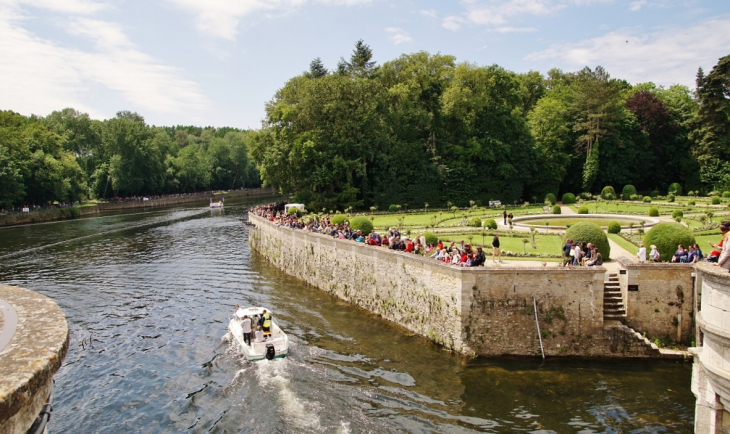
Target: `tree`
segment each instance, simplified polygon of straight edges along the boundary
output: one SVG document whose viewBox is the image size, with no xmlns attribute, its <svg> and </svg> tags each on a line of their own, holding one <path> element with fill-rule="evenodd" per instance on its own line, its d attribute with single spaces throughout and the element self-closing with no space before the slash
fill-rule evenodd
<svg viewBox="0 0 730 434">
<path fill-rule="evenodd" d="M 361 39 L 356 42 L 356 43 L 351 56 L 350 61 L 345 64 L 347 72 L 354 75 L 362 77 L 370 77 L 376 69 L 375 67 L 376 62 L 372 60 L 373 54 L 372 49 Z"/>
<path fill-rule="evenodd" d="M 310 64 L 310 68 L 308 73 L 304 74 L 310 78 L 320 78 L 327 75 L 330 72 L 324 66 L 321 59 L 317 56 Z"/>
</svg>

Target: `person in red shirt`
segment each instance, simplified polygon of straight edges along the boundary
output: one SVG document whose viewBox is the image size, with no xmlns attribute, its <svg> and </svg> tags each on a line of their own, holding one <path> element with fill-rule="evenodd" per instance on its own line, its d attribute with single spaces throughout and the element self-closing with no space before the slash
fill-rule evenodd
<svg viewBox="0 0 730 434">
<path fill-rule="evenodd" d="M 414 248 L 414 245 L 411 239 L 410 238 L 406 238 L 406 245 L 405 252 L 413 252 Z"/>
</svg>

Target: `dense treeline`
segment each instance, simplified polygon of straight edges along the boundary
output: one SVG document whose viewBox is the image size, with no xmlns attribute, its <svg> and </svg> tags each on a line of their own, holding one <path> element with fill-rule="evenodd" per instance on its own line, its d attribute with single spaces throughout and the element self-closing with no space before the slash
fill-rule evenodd
<svg viewBox="0 0 730 434">
<path fill-rule="evenodd" d="M 377 67 L 369 47 L 359 40 L 349 61 L 341 60 L 335 71 L 328 71 L 318 58 L 311 63 L 310 70 L 288 81 L 267 105 L 264 126 L 252 139 L 252 154 L 266 183 L 288 192 L 315 209 L 386 207 L 395 203 L 410 207 L 444 205 L 449 202 L 459 205 L 496 199 L 509 203 L 519 200 L 542 200 L 546 193 L 597 192 L 607 185 L 633 185 L 641 192 L 664 191 L 675 181 L 691 191 L 730 190 L 730 56 L 724 57 L 707 77 L 700 69 L 695 93 L 678 84 L 666 89 L 650 83 L 635 85 L 612 77 L 601 67 L 568 73 L 555 69 L 544 76 L 536 72 L 517 74 L 495 65 L 485 67 L 457 62 L 452 56 L 422 52 L 404 55 Z"/>
<path fill-rule="evenodd" d="M 55 202 L 71 202 L 87 198 L 103 198 L 178 193 L 211 190 L 221 190 L 260 186 L 259 174 L 248 152 L 249 132 L 231 128 L 204 128 L 188 126 L 158 127 L 147 125 L 143 117 L 136 113 L 120 112 L 114 118 L 102 121 L 90 119 L 88 115 L 72 109 L 52 112 L 45 118 L 33 116 L 28 117 L 9 111 L 0 111 L 0 207 L 12 207 L 20 205 L 44 205 Z"/>
</svg>

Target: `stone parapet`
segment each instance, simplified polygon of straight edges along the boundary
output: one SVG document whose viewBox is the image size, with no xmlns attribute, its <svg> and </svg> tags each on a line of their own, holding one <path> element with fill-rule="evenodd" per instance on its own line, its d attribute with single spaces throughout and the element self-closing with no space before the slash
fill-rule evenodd
<svg viewBox="0 0 730 434">
<path fill-rule="evenodd" d="M 0 284 L 0 433 L 18 434 L 27 432 L 39 414 L 52 389 L 52 378 L 63 362 L 68 349 L 68 328 L 65 316 L 55 302 L 49 298 L 32 291 Z"/>
<path fill-rule="evenodd" d="M 691 349 L 694 355 L 695 363 L 693 367 L 692 390 L 696 397 L 695 434 L 723 434 L 730 433 L 730 364 L 730 273 L 723 269 L 704 262 L 695 267 L 697 281 L 696 292 L 700 298 L 697 315 L 698 335 L 698 348 Z"/>
</svg>

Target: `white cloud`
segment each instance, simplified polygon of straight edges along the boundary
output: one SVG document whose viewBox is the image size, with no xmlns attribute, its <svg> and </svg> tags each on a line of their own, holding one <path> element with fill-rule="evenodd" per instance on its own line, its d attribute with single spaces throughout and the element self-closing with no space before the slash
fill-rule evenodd
<svg viewBox="0 0 730 434">
<path fill-rule="evenodd" d="M 500 33 L 530 33 L 539 31 L 536 28 L 532 27 L 513 27 L 505 26 L 503 27 L 498 27 L 494 29 L 495 32 Z"/>
<path fill-rule="evenodd" d="M 407 43 L 412 41 L 412 38 L 408 32 L 400 28 L 391 27 L 385 28 L 385 32 L 389 34 L 389 39 L 397 45 L 403 43 Z"/>
<path fill-rule="evenodd" d="M 100 11 L 108 7 L 105 3 L 92 0 L 4 0 L 6 4 L 16 5 L 23 4 L 34 7 L 51 10 L 57 12 L 77 14 L 90 15 Z"/>
<path fill-rule="evenodd" d="M 442 21 L 442 26 L 448 30 L 455 31 L 459 30 L 464 22 L 464 19 L 459 16 L 451 15 L 445 17 Z"/>
<path fill-rule="evenodd" d="M 642 6 L 646 5 L 647 1 L 648 0 L 636 0 L 638 1 L 634 1 L 629 5 L 629 9 L 632 11 L 639 11 L 642 7 Z"/>
<path fill-rule="evenodd" d="M 38 37 L 18 25 L 16 17 L 20 14 L 2 14 L 0 16 L 0 66 L 0 106 L 24 113 L 46 114 L 51 111 L 71 106 L 99 117 L 98 111 L 82 102 L 95 99 L 93 89 L 108 89 L 130 103 L 134 109 L 144 109 L 159 114 L 189 115 L 193 112 L 198 113 L 209 109 L 209 101 L 200 92 L 197 84 L 185 78 L 178 69 L 163 64 L 135 48 L 117 24 L 84 18 L 69 21 L 67 30 L 74 34 L 90 38 L 94 43 L 96 50 L 86 51 L 66 47 L 58 43 Z"/>
<path fill-rule="evenodd" d="M 432 9 L 427 9 L 429 10 L 420 10 L 419 12 L 420 14 L 429 18 L 435 19 L 438 18 L 438 14 L 437 14 L 436 10 Z"/>
<path fill-rule="evenodd" d="M 676 28 L 667 28 L 646 34 L 639 34 L 629 29 L 620 30 L 576 43 L 556 44 L 545 50 L 527 55 L 526 60 L 551 60 L 558 61 L 562 67 L 579 69 L 585 66 L 595 66 L 600 64 L 615 75 L 633 82 L 652 81 L 660 85 L 682 84 L 693 87 L 695 74 L 699 66 L 709 69 L 716 64 L 720 57 L 727 54 L 727 48 L 730 44 L 730 17 L 708 19 L 688 27 Z"/>
<path fill-rule="evenodd" d="M 371 0 L 209 0 L 205 1 L 195 0 L 167 0 L 195 15 L 197 29 L 203 33 L 229 40 L 235 40 L 240 19 L 251 13 L 262 10 L 284 10 L 298 7 L 310 1 L 339 6 L 352 6 L 371 3 Z"/>
</svg>

